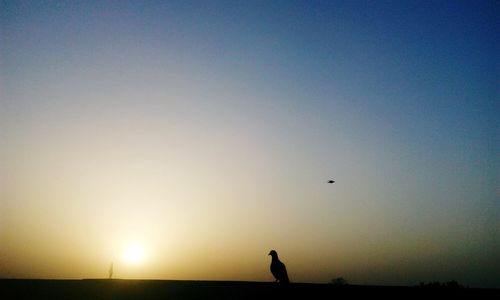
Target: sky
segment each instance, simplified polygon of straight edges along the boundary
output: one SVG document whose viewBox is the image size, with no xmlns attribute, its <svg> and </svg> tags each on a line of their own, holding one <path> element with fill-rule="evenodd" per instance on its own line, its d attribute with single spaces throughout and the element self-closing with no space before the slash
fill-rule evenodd
<svg viewBox="0 0 500 300">
<path fill-rule="evenodd" d="M 354 284 L 414 285 L 420 282 L 457 280 L 461 284 L 478 287 L 500 287 L 500 203 L 499 109 L 498 6 L 494 1 L 0 1 L 0 278 L 106 278 L 112 261 L 115 278 L 271 281 L 269 250 L 275 249 L 287 267 L 291 281 L 326 283 L 339 276 Z"/>
</svg>

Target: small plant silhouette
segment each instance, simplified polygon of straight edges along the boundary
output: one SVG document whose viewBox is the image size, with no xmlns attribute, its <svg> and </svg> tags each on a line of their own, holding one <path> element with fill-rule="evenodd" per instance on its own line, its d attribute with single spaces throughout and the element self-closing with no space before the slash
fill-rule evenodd
<svg viewBox="0 0 500 300">
<path fill-rule="evenodd" d="M 335 285 L 336 286 L 347 286 L 348 284 L 347 280 L 342 277 L 337 277 L 339 278 L 335 278 L 331 280 L 331 284 Z"/>
<path fill-rule="evenodd" d="M 443 283 L 436 281 L 426 283 L 424 282 L 420 282 L 420 284 L 418 286 L 422 288 L 445 288 L 452 289 L 463 288 L 464 286 L 460 284 L 456 281 L 455 280 L 451 280 L 451 281 Z"/>
</svg>

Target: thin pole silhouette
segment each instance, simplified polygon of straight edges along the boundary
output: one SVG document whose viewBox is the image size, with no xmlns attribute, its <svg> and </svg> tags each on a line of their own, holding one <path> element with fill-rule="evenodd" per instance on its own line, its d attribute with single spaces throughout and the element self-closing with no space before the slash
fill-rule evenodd
<svg viewBox="0 0 500 300">
<path fill-rule="evenodd" d="M 110 265 L 108 273 L 109 273 L 109 279 L 112 279 L 113 273 L 113 261 Z"/>
</svg>

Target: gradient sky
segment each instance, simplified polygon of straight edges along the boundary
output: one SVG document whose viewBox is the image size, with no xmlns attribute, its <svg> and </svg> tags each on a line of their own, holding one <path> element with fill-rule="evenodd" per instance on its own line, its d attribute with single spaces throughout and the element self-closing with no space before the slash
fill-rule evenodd
<svg viewBox="0 0 500 300">
<path fill-rule="evenodd" d="M 115 278 L 246 280 L 271 281 L 269 250 L 276 249 L 287 266 L 292 281 L 327 282 L 339 276 L 358 284 L 416 284 L 421 281 L 454 279 L 465 285 L 500 287 L 500 240 L 498 94 L 498 6 L 492 1 L 52 1 L 0 1 L 0 277 L 33 278 L 74 278 L 107 277 L 109 262 L 114 261 Z M 132 264 L 122 260 L 123 251 L 132 243 L 144 248 L 144 262 Z"/>
</svg>

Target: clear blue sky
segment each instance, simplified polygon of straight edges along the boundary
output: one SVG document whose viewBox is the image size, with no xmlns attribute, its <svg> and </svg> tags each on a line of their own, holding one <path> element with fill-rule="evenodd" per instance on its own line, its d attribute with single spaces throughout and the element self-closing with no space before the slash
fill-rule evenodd
<svg viewBox="0 0 500 300">
<path fill-rule="evenodd" d="M 0 1 L 0 265 L 0 276 L 58 278 L 91 277 L 107 274 L 107 264 L 128 240 L 139 241 L 150 253 L 150 265 L 137 269 L 115 266 L 115 273 L 124 277 L 244 280 L 269 280 L 267 252 L 275 247 L 289 267 L 292 281 L 323 282 L 341 276 L 354 283 L 411 284 L 429 280 L 456 280 L 467 285 L 500 287 L 500 267 L 494 256 L 499 252 L 500 210 L 499 200 L 498 5 L 490 1 Z M 182 253 L 192 256 L 198 267 L 186 266 Z M 39 253 L 26 250 L 26 244 L 40 245 Z M 88 250 L 85 255 L 76 253 L 75 247 Z M 333 186 L 325 183 L 331 178 L 337 181 Z"/>
</svg>

